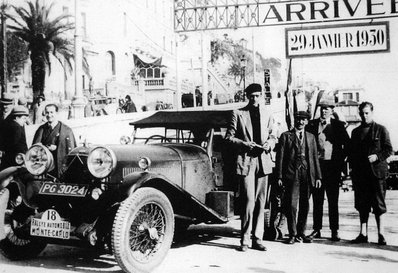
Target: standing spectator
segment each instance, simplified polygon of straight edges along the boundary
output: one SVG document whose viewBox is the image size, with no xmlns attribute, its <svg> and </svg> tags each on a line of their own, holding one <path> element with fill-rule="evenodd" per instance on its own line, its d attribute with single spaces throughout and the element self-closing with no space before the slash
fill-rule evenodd
<svg viewBox="0 0 398 273">
<path fill-rule="evenodd" d="M 323 213 L 323 207 L 325 195 L 325 190 L 328 200 L 329 220 L 329 224 L 331 231 L 331 241 L 337 241 L 341 240 L 338 234 L 339 224 L 339 212 L 338 207 L 339 191 L 341 179 L 341 173 L 344 168 L 344 162 L 346 155 L 346 151 L 349 140 L 349 136 L 345 128 L 344 122 L 333 118 L 333 114 L 334 102 L 330 101 L 325 101 L 320 105 L 321 109 L 320 118 L 309 121 L 306 130 L 314 134 L 316 138 L 320 164 L 323 179 L 321 188 L 314 188 L 312 193 L 313 201 L 313 231 L 310 236 L 314 238 L 320 238 L 321 234 Z"/>
<path fill-rule="evenodd" d="M 387 210 L 385 201 L 386 187 L 386 178 L 388 174 L 388 165 L 386 160 L 392 153 L 392 147 L 387 129 L 373 120 L 373 104 L 369 102 L 364 102 L 359 105 L 359 114 L 362 121 L 360 125 L 352 131 L 352 136 L 350 148 L 349 159 L 352 170 L 352 178 L 355 200 L 355 208 L 358 210 L 360 218 L 360 233 L 351 243 L 368 243 L 368 223 L 369 213 L 372 208 L 376 220 L 378 232 L 378 245 L 386 245 L 386 241 L 383 235 L 384 231 L 383 216 Z"/>
<path fill-rule="evenodd" d="M 29 109 L 28 104 L 28 102 L 26 98 L 22 97 L 21 96 L 18 100 L 18 105 L 24 106 L 27 109 Z M 26 117 L 26 125 L 30 125 L 31 124 L 30 115 L 30 113 L 27 119 Z"/>
<path fill-rule="evenodd" d="M 131 99 L 130 95 L 126 95 L 125 100 L 124 109 L 124 113 L 128 113 L 137 112 L 136 107 L 134 103 Z"/>
<path fill-rule="evenodd" d="M 33 144 L 41 143 L 49 149 L 53 155 L 54 159 L 55 167 L 51 174 L 57 177 L 61 174 L 61 172 L 65 158 L 65 157 L 72 149 L 76 147 L 76 143 L 74 135 L 70 127 L 66 125 L 58 120 L 58 106 L 54 104 L 47 104 L 44 111 L 47 122 L 39 127 L 36 132 L 33 139 Z"/>
<path fill-rule="evenodd" d="M 1 113 L 0 121 L 2 121 L 6 119 L 10 114 L 14 106 L 14 100 L 13 96 L 9 93 L 4 93 L 2 98 L 0 99 Z"/>
<path fill-rule="evenodd" d="M 226 140 L 236 148 L 237 155 L 236 162 L 236 172 L 239 181 L 240 193 L 244 206 L 241 217 L 241 251 L 247 251 L 249 244 L 251 234 L 252 248 L 261 251 L 266 251 L 266 247 L 262 244 L 262 240 L 264 232 L 264 209 L 266 198 L 266 192 L 268 180 L 268 176 L 272 171 L 273 163 L 271 159 L 270 151 L 274 148 L 275 142 L 275 136 L 273 130 L 273 118 L 266 110 L 262 103 L 263 99 L 261 93 L 261 84 L 253 83 L 246 88 L 246 95 L 249 100 L 248 105 L 241 109 L 233 111 L 231 120 L 226 133 Z"/>
<path fill-rule="evenodd" d="M 14 106 L 14 99 L 10 93 L 4 93 L 1 98 L 0 101 L 0 163 L 5 150 L 3 138 L 4 130 L 3 126 L 6 120 L 11 119 L 11 118 L 10 114 Z"/>
<path fill-rule="evenodd" d="M 315 136 L 309 132 L 305 132 L 304 127 L 308 123 L 309 115 L 306 111 L 298 111 L 295 116 L 295 126 L 292 130 L 282 133 L 279 140 L 279 147 L 276 158 L 276 175 L 279 187 L 284 187 L 285 191 L 282 205 L 287 219 L 289 237 L 285 243 L 292 244 L 297 242 L 312 243 L 312 237 L 305 236 L 306 225 L 309 208 L 309 202 L 310 192 L 312 187 L 321 188 L 321 173 Z M 297 212 L 299 206 L 299 211 Z"/>
<path fill-rule="evenodd" d="M 84 110 L 84 116 L 87 117 L 91 117 L 95 116 L 95 111 L 94 106 L 92 100 L 90 100 L 90 99 L 86 97 L 85 100 L 86 98 L 86 104 Z"/>
<path fill-rule="evenodd" d="M 15 158 L 18 153 L 25 153 L 27 150 L 27 146 L 24 126 L 29 115 L 28 109 L 23 106 L 18 105 L 13 108 L 10 115 L 10 118 L 5 120 L 2 129 L 2 139 L 4 147 L 4 154 L 2 158 L 0 170 L 16 165 Z"/>
<path fill-rule="evenodd" d="M 33 123 L 36 124 L 40 124 L 43 122 L 44 114 L 44 109 L 45 105 L 44 103 L 45 99 L 44 95 L 39 95 L 36 100 L 36 101 L 33 105 Z"/>
</svg>

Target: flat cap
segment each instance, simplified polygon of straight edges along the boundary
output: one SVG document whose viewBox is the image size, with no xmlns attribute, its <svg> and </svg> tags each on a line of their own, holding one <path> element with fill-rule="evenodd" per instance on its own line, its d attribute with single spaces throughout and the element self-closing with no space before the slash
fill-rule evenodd
<svg viewBox="0 0 398 273">
<path fill-rule="evenodd" d="M 246 95 L 247 96 L 255 92 L 261 92 L 262 90 L 262 89 L 261 85 L 256 83 L 254 83 L 250 84 L 250 85 L 246 87 L 245 91 Z"/>
<path fill-rule="evenodd" d="M 305 111 L 299 111 L 297 112 L 296 112 L 294 116 L 297 118 L 302 118 L 309 119 L 310 117 L 309 113 Z"/>
<path fill-rule="evenodd" d="M 13 116 L 29 116 L 29 110 L 25 107 L 21 105 L 18 105 L 16 106 L 12 109 L 11 114 Z"/>
</svg>

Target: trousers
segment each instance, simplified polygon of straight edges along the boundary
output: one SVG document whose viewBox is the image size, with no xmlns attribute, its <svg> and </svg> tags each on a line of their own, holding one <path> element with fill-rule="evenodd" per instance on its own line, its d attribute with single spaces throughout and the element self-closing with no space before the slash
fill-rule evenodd
<svg viewBox="0 0 398 273">
<path fill-rule="evenodd" d="M 241 212 L 241 245 L 249 245 L 250 239 L 257 242 L 261 242 L 263 237 L 264 229 L 264 210 L 266 199 L 266 192 L 268 180 L 268 176 L 264 174 L 260 164 L 260 159 L 255 158 L 255 168 L 251 168 L 247 176 L 240 176 L 240 196 L 242 199 L 243 208 Z"/>
<path fill-rule="evenodd" d="M 333 162 L 329 160 L 325 160 L 320 162 L 321 169 L 323 178 L 322 181 L 322 187 L 317 189 L 317 188 L 312 189 L 313 207 L 313 230 L 321 230 L 323 225 L 323 208 L 325 196 L 325 191 L 327 198 L 328 202 L 329 224 L 331 230 L 336 231 L 339 229 L 339 212 L 338 208 L 339 190 L 341 177 L 340 168 Z"/>
<path fill-rule="evenodd" d="M 288 226 L 289 236 L 305 235 L 309 207 L 310 185 L 309 187 L 308 171 L 304 168 L 299 168 L 296 172 L 294 181 L 290 181 L 290 185 L 285 189 L 284 200 L 283 204 Z"/>
</svg>

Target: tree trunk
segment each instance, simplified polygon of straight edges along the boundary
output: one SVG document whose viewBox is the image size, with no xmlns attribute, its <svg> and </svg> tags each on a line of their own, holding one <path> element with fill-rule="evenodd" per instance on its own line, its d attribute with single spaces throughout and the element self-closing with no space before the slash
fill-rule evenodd
<svg viewBox="0 0 398 273">
<path fill-rule="evenodd" d="M 44 57 L 40 53 L 33 51 L 31 53 L 31 62 L 32 78 L 33 96 L 35 99 L 40 95 L 44 95 L 45 77 L 46 70 L 46 66 Z"/>
</svg>

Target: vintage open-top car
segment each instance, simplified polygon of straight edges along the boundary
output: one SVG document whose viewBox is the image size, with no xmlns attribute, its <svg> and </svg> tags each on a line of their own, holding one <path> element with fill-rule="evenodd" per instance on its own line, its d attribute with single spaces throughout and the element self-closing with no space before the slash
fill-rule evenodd
<svg viewBox="0 0 398 273">
<path fill-rule="evenodd" d="M 134 126 L 132 137 L 122 137 L 122 145 L 85 145 L 74 149 L 68 153 L 61 177 L 53 177 L 48 173 L 53 166 L 52 156 L 48 149 L 40 144 L 33 145 L 25 155 L 23 166 L 7 169 L 0 173 L 0 250 L 9 259 L 24 259 L 36 256 L 50 243 L 69 245 L 73 243 L 94 248 L 112 251 L 116 260 L 122 269 L 127 272 L 149 272 L 161 262 L 167 253 L 173 241 L 174 233 L 186 229 L 190 224 L 205 223 L 225 223 L 234 215 L 233 204 L 233 172 L 227 168 L 233 159 L 231 149 L 223 142 L 230 111 L 191 111 L 173 112 L 163 111 L 138 121 L 129 123 Z"/>
</svg>

